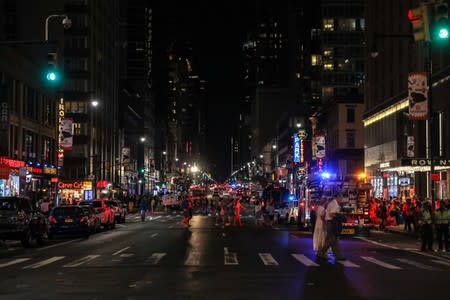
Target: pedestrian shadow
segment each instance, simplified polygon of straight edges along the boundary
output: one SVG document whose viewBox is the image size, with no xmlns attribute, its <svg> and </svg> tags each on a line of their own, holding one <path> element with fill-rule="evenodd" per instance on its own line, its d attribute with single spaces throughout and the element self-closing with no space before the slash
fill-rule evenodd
<svg viewBox="0 0 450 300">
<path fill-rule="evenodd" d="M 324 262 L 317 267 L 309 267 L 304 276 L 301 286 L 300 294 L 296 297 L 289 297 L 289 299 L 315 300 L 328 299 L 336 299 L 357 300 L 368 299 L 361 295 L 356 287 L 352 282 L 352 276 L 357 276 L 357 274 L 348 273 L 343 265 L 338 263 Z"/>
</svg>

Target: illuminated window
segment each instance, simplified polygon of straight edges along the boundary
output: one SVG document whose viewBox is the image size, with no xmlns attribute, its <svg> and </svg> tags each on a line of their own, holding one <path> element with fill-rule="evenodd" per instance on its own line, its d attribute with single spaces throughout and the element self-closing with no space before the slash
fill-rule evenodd
<svg viewBox="0 0 450 300">
<path fill-rule="evenodd" d="M 356 29 L 356 20 L 354 19 L 338 19 L 337 23 L 338 25 L 338 30 L 343 31 L 355 31 Z"/>
<path fill-rule="evenodd" d="M 333 87 L 323 87 L 322 90 L 322 95 L 325 97 L 330 97 L 334 95 L 334 91 Z"/>
<path fill-rule="evenodd" d="M 312 56 L 311 54 L 311 65 L 314 66 L 318 66 L 322 64 L 322 60 L 321 55 L 317 55 L 313 54 Z"/>
<path fill-rule="evenodd" d="M 324 31 L 334 31 L 334 19 L 323 19 L 323 27 Z"/>
<path fill-rule="evenodd" d="M 327 61 L 329 62 L 325 62 L 323 65 L 323 69 L 326 70 L 334 70 L 334 66 L 333 62 Z"/>
<path fill-rule="evenodd" d="M 79 123 L 73 123 L 73 134 L 76 135 L 80 135 L 82 134 L 81 129 L 81 124 Z"/>
<path fill-rule="evenodd" d="M 323 52 L 323 56 L 327 58 L 331 58 L 329 59 L 333 58 L 333 48 L 325 48 Z"/>
<path fill-rule="evenodd" d="M 297 80 L 298 79 L 302 78 L 301 77 L 301 74 L 300 73 L 296 73 Z"/>
</svg>

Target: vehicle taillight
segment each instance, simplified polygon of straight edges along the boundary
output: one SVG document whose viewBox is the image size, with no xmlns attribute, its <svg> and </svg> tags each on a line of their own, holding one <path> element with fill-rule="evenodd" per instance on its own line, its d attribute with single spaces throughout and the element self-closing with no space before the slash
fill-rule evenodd
<svg viewBox="0 0 450 300">
<path fill-rule="evenodd" d="M 51 216 L 50 219 L 50 224 L 58 224 L 58 223 L 57 219 L 53 216 Z"/>
</svg>

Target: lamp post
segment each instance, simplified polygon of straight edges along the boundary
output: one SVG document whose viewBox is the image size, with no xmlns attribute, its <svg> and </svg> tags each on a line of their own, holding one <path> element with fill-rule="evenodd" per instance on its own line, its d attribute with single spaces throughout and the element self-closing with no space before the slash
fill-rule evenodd
<svg viewBox="0 0 450 300">
<path fill-rule="evenodd" d="M 62 23 L 65 29 L 69 29 L 71 27 L 72 23 L 71 18 L 70 20 L 66 14 L 55 14 L 47 17 L 45 21 L 45 41 L 48 41 L 48 24 L 50 19 L 55 18 L 63 18 Z"/>
</svg>

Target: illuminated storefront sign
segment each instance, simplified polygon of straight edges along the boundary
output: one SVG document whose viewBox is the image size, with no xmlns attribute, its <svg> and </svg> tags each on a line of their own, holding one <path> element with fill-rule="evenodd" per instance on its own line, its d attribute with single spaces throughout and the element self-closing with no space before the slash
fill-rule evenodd
<svg viewBox="0 0 450 300">
<path fill-rule="evenodd" d="M 52 175 L 56 175 L 57 171 L 56 173 L 56 168 L 44 168 L 43 173 L 46 174 Z"/>
<path fill-rule="evenodd" d="M 300 155 L 300 140 L 299 138 L 295 133 L 294 138 L 294 162 L 296 163 L 300 162 L 301 158 L 300 160 L 301 153 Z"/>
<path fill-rule="evenodd" d="M 303 163 L 304 161 L 304 142 L 302 139 L 300 142 L 300 162 Z"/>
<path fill-rule="evenodd" d="M 23 161 L 21 161 L 10 159 L 6 157 L 0 157 L 0 164 L 6 165 L 12 168 L 21 168 L 25 166 L 25 162 Z"/>
<path fill-rule="evenodd" d="M 92 190 L 92 182 L 88 181 L 77 181 L 73 182 L 60 182 L 58 183 L 58 187 L 61 189 L 71 189 L 88 190 Z"/>
<path fill-rule="evenodd" d="M 61 143 L 64 139 L 64 132 L 63 134 L 64 128 L 64 122 L 63 122 L 65 114 L 65 108 L 64 99 L 60 97 L 60 101 L 58 105 L 58 125 L 59 123 L 58 131 L 59 135 L 58 144 L 58 158 L 57 156 L 58 162 L 58 166 L 63 166 L 64 154 L 64 149 L 61 147 Z"/>
<path fill-rule="evenodd" d="M 31 167 L 27 166 L 26 168 L 28 172 L 37 174 L 41 174 L 43 173 L 43 169 L 34 167 Z"/>
</svg>

